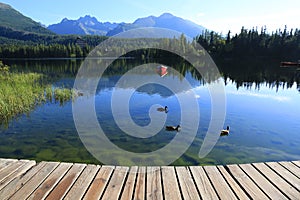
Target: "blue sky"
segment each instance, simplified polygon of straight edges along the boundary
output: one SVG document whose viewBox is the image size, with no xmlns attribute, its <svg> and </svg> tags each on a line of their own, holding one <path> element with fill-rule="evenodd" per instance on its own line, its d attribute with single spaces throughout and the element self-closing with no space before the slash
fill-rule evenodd
<svg viewBox="0 0 300 200">
<path fill-rule="evenodd" d="M 65 16 L 69 19 L 76 19 L 87 14 L 94 16 L 100 21 L 121 22 L 133 22 L 136 18 L 145 17 L 151 15 L 158 16 L 165 12 L 168 12 L 180 17 L 190 20 L 198 24 L 215 31 L 226 33 L 230 30 L 238 33 L 242 26 L 248 29 L 255 27 L 260 27 L 266 25 L 269 32 L 279 28 L 283 29 L 286 24 L 290 28 L 300 28 L 300 11 L 299 13 L 300 4 L 300 0 L 274 0 L 270 1 L 258 0 L 251 0 L 246 1 L 242 0 L 109 0 L 105 1 L 101 0 L 28 0 L 2 0 L 1 2 L 9 4 L 16 9 L 25 15 L 33 19 L 46 25 L 60 22 Z"/>
</svg>

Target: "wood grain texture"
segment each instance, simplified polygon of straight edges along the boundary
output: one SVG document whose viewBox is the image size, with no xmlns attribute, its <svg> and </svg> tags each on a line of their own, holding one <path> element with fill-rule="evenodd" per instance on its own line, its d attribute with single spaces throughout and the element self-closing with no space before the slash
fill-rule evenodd
<svg viewBox="0 0 300 200">
<path fill-rule="evenodd" d="M 43 168 L 37 173 L 22 187 L 9 199 L 14 200 L 26 199 L 51 173 L 59 164 L 60 163 L 52 162 L 47 162 Z"/>
<path fill-rule="evenodd" d="M 300 178 L 300 168 L 294 165 L 293 163 L 289 162 L 279 162 L 279 164 L 286 168 L 288 170 L 292 173 L 299 178 Z"/>
<path fill-rule="evenodd" d="M 226 170 L 224 166 L 217 166 L 217 167 L 221 173 L 224 177 L 226 181 L 235 193 L 238 198 L 242 200 L 245 200 L 250 199 L 247 195 L 243 190 L 233 178 Z"/>
<path fill-rule="evenodd" d="M 218 197 L 203 168 L 204 167 L 196 166 L 191 166 L 190 169 L 196 183 L 196 185 L 200 193 L 201 198 L 204 199 L 212 199 L 210 200 L 218 199 Z"/>
<path fill-rule="evenodd" d="M 264 192 L 265 193 L 272 199 L 287 199 L 282 193 L 257 170 L 250 164 L 243 164 L 239 166 L 243 169 L 244 172 L 248 174 L 248 175 Z"/>
<path fill-rule="evenodd" d="M 102 166 L 99 171 L 96 175 L 87 192 L 84 197 L 84 199 L 89 200 L 96 199 L 100 199 L 100 198 L 103 194 L 105 188 L 115 167 L 113 166 Z"/>
<path fill-rule="evenodd" d="M 268 199 L 268 198 L 263 192 L 242 170 L 238 165 L 229 165 L 227 166 L 231 173 L 239 183 L 247 192 L 253 199 Z"/>
<path fill-rule="evenodd" d="M 206 172 L 217 193 L 220 198 L 223 199 L 237 199 L 235 195 L 223 177 L 215 166 L 205 166 L 204 169 Z"/>
<path fill-rule="evenodd" d="M 300 161 L 292 161 L 292 163 L 299 167 L 300 167 Z"/>
<path fill-rule="evenodd" d="M 28 199 L 33 200 L 37 200 L 44 199 L 51 191 L 65 174 L 69 169 L 72 165 L 71 163 L 60 163 L 60 164 L 44 181 L 29 197 Z"/>
<path fill-rule="evenodd" d="M 9 165 L 8 165 L 0 171 L 0 182 L 10 175 L 16 171 L 21 167 L 23 166 L 21 165 L 25 165 L 26 161 L 20 161 L 18 162 L 13 162 Z"/>
<path fill-rule="evenodd" d="M 135 189 L 133 199 L 137 200 L 141 200 L 145 199 L 146 183 L 146 167 L 139 167 L 137 177 Z"/>
<path fill-rule="evenodd" d="M 74 164 L 71 168 L 63 178 L 50 193 L 46 198 L 48 200 L 56 200 L 63 199 L 63 198 L 67 193 L 73 185 L 74 183 L 82 172 L 83 170 L 86 166 L 86 164 Z"/>
<path fill-rule="evenodd" d="M 263 173 L 266 178 L 287 196 L 291 199 L 296 199 L 300 197 L 300 192 L 298 191 L 293 187 L 289 184 L 281 177 L 275 172 L 268 167 L 268 166 L 263 163 L 254 163 L 253 166 Z"/>
<path fill-rule="evenodd" d="M 0 190 L 6 186 L 6 185 L 10 183 L 10 181 L 11 181 L 19 176 L 23 175 L 26 172 L 34 166 L 36 165 L 36 162 L 34 161 L 26 161 L 22 166 L 0 181 Z"/>
<path fill-rule="evenodd" d="M 101 198 L 104 200 L 113 199 L 118 199 L 121 195 L 121 191 L 127 175 L 129 168 L 130 167 L 124 167 L 118 166 L 115 168 L 110 181 L 108 184 L 106 191 L 104 194 L 105 195 Z"/>
<path fill-rule="evenodd" d="M 19 160 L 13 159 L 0 159 L 0 172 L 8 166 L 12 164 L 17 162 Z"/>
<path fill-rule="evenodd" d="M 300 179 L 298 178 L 293 174 L 285 168 L 278 163 L 274 162 L 269 162 L 267 163 L 266 163 L 269 167 L 282 177 L 294 187 L 299 191 L 300 191 Z"/>
<path fill-rule="evenodd" d="M 200 198 L 198 194 L 197 189 L 195 185 L 191 175 L 189 171 L 188 167 L 177 167 L 175 168 L 177 173 L 178 178 L 182 193 L 182 195 L 184 199 L 188 199 L 192 200 L 194 199 L 198 199 Z"/>
<path fill-rule="evenodd" d="M 121 198 L 123 200 L 131 200 L 133 196 L 135 184 L 138 171 L 138 167 L 136 166 L 132 166 L 134 167 L 131 167 L 129 172 L 128 175 L 127 179 L 125 183 L 123 192 Z"/>
<path fill-rule="evenodd" d="M 147 167 L 147 184 L 146 199 L 151 200 L 162 200 L 163 198 L 162 184 L 160 183 L 162 182 L 161 177 L 161 171 L 160 167 Z"/>
<path fill-rule="evenodd" d="M 65 199 L 73 200 L 78 199 L 82 199 L 82 198 L 84 195 L 90 184 L 94 178 L 100 167 L 99 165 L 87 165 L 87 166 L 83 171 L 71 188 L 67 194 L 64 198 Z"/>
<path fill-rule="evenodd" d="M 41 170 L 45 167 L 46 163 L 47 162 L 41 162 L 36 166 L 32 168 L 25 174 L 17 177 L 8 184 L 3 188 L 0 191 L 0 199 L 6 200 L 7 199 L 8 199 L 17 191 L 23 186 L 30 180 Z"/>
<path fill-rule="evenodd" d="M 181 195 L 178 183 L 176 176 L 175 169 L 176 168 L 172 167 L 163 166 L 162 168 L 161 166 L 162 173 L 163 185 L 164 195 L 165 199 L 170 199 L 174 200 L 177 199 L 181 199 Z"/>
</svg>

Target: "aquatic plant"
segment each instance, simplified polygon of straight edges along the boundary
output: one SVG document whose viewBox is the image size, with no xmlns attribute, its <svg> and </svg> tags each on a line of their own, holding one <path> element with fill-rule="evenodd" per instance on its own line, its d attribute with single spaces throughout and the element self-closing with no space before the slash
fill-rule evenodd
<svg viewBox="0 0 300 200">
<path fill-rule="evenodd" d="M 54 95 L 55 101 L 57 101 L 61 104 L 59 105 L 63 105 L 63 104 L 71 99 L 74 99 L 77 95 L 75 94 L 77 94 L 73 89 L 63 88 L 56 88 L 54 91 Z"/>
<path fill-rule="evenodd" d="M 60 88 L 56 89 L 52 92 L 51 82 L 51 78 L 43 74 L 35 73 L 18 73 L 9 71 L 9 66 L 5 65 L 0 61 L 0 125 L 8 126 L 8 122 L 13 118 L 19 115 L 24 113 L 28 113 L 38 105 L 44 102 L 48 101 L 52 102 L 53 94 L 55 99 L 59 101 L 61 105 L 66 101 L 69 101 L 72 97 L 74 92 L 70 89 Z"/>
<path fill-rule="evenodd" d="M 44 100 L 43 92 L 46 86 L 38 84 L 39 80 L 43 79 L 43 75 L 34 73 L 22 74 L 15 74 L 7 72 L 8 73 L 1 73 L 0 76 L 0 123 L 8 123 L 8 120 L 17 115 L 24 113 L 28 113 L 36 105 Z"/>
</svg>

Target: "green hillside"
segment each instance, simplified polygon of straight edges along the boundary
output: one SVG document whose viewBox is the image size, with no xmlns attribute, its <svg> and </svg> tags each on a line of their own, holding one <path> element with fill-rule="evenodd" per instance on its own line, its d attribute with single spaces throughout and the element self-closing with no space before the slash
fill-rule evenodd
<svg viewBox="0 0 300 200">
<path fill-rule="evenodd" d="M 27 17 L 23 15 L 8 5 L 3 3 L 0 3 L 0 26 L 20 31 L 36 33 L 41 34 L 55 34 L 43 27 L 38 23 Z"/>
</svg>

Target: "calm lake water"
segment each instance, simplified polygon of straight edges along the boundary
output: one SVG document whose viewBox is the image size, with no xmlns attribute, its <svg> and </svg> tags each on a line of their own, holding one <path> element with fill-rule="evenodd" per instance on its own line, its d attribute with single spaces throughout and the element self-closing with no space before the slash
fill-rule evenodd
<svg viewBox="0 0 300 200">
<path fill-rule="evenodd" d="M 224 126 L 230 125 L 230 134 L 219 138 L 218 142 L 210 153 L 204 158 L 199 158 L 198 153 L 208 128 L 211 116 L 211 99 L 208 89 L 208 83 L 204 83 L 188 66 L 184 68 L 184 78 L 189 81 L 196 96 L 200 112 L 200 121 L 197 135 L 189 149 L 177 160 L 172 164 L 177 165 L 192 165 L 225 164 L 259 162 L 271 161 L 300 160 L 300 111 L 299 72 L 295 69 L 280 69 L 278 63 L 260 63 L 254 62 L 245 64 L 241 63 L 230 64 L 226 63 L 219 64 L 223 77 L 220 81 L 225 81 L 226 107 L 227 111 Z M 86 150 L 79 137 L 74 124 L 71 101 L 66 102 L 62 105 L 56 102 L 48 101 L 27 114 L 22 115 L 11 121 L 7 127 L 1 126 L 0 131 L 0 157 L 42 160 L 47 160 L 94 163 L 100 163 Z M 133 60 L 119 60 L 108 70 L 100 81 L 95 96 L 95 108 L 99 122 L 110 140 L 121 148 L 133 152 L 150 152 L 163 147 L 172 140 L 176 132 L 168 132 L 164 129 L 160 130 L 158 134 L 148 139 L 140 139 L 129 136 L 123 133 L 114 120 L 111 109 L 112 92 L 118 90 L 125 93 L 133 92 L 129 105 L 130 113 L 133 121 L 140 126 L 144 126 L 150 123 L 149 110 L 155 104 L 166 105 L 170 108 L 167 114 L 166 125 L 176 125 L 180 123 L 180 105 L 175 94 L 167 88 L 154 84 L 147 84 L 133 91 L 130 87 L 119 88 L 115 86 L 118 81 L 129 68 L 138 64 Z M 45 60 L 17 61 L 9 60 L 5 62 L 10 64 L 13 71 L 27 72 L 31 71 L 45 73 L 56 78 L 53 84 L 53 88 L 62 86 L 72 88 L 76 73 L 81 64 L 82 60 Z M 132 75 L 131 79 L 155 78 L 160 76 L 154 67 L 146 70 L 139 74 Z M 183 77 L 168 73 L 163 79 L 180 84 Z M 82 96 L 73 101 L 89 101 L 91 97 Z M 182 69 L 178 64 L 177 69 Z M 187 91 L 176 91 L 180 93 Z M 173 68 L 170 63 L 169 68 Z"/>
</svg>

